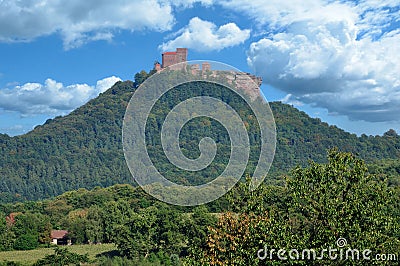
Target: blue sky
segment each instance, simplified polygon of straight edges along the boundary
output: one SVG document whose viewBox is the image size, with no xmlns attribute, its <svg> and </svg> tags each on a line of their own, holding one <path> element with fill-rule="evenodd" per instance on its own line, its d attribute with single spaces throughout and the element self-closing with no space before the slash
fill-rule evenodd
<svg viewBox="0 0 400 266">
<path fill-rule="evenodd" d="M 28 0 L 22 1 L 0 0 L 0 133 L 15 135 L 26 133 L 49 118 L 67 114 L 108 88 L 119 79 L 125 80 L 132 79 L 135 73 L 143 69 L 150 70 L 155 60 L 161 60 L 160 52 L 178 47 L 189 47 L 189 60 L 213 60 L 229 64 L 243 71 L 251 72 L 263 77 L 262 91 L 269 101 L 279 100 L 292 104 L 312 116 L 356 134 L 382 134 L 390 128 L 400 131 L 400 1 L 380 1 L 376 0 L 348 1 L 295 0 L 291 1 L 231 0 L 176 1 L 162 0 L 67 1 L 55 0 Z"/>
</svg>

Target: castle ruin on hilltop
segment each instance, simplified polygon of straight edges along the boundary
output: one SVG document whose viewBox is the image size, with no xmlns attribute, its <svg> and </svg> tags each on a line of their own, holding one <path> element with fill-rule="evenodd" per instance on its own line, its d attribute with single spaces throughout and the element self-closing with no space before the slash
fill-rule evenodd
<svg viewBox="0 0 400 266">
<path fill-rule="evenodd" d="M 162 53 L 162 67 L 164 68 L 175 64 L 182 63 L 187 61 L 188 49 L 186 48 L 177 48 L 175 52 L 166 52 Z"/>
<path fill-rule="evenodd" d="M 262 78 L 246 72 L 228 71 L 224 71 L 226 78 L 232 82 L 236 84 L 237 87 L 246 91 L 252 98 L 260 96 L 259 88 L 262 83 Z M 182 64 L 175 66 L 174 65 L 181 63 L 187 62 L 188 50 L 187 48 L 178 48 L 173 52 L 169 51 L 162 53 L 162 61 L 161 65 L 158 61 L 154 64 L 154 68 L 157 72 L 167 68 L 171 70 L 180 70 L 186 68 L 187 66 L 186 64 Z M 208 74 L 214 76 L 216 76 L 222 71 L 218 70 L 212 70 L 211 64 L 208 62 L 203 62 L 201 65 L 201 69 L 199 64 L 191 64 L 189 68 L 192 74 Z M 249 78 L 253 81 L 254 82 L 249 82 Z"/>
</svg>

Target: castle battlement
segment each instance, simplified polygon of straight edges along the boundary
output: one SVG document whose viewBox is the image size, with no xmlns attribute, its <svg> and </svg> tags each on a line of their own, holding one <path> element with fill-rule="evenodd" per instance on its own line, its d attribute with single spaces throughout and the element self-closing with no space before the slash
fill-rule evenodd
<svg viewBox="0 0 400 266">
<path fill-rule="evenodd" d="M 175 52 L 166 52 L 162 53 L 162 68 L 165 68 L 169 66 L 187 61 L 188 49 L 186 48 L 177 48 Z"/>
<path fill-rule="evenodd" d="M 210 75 L 216 77 L 223 72 L 226 79 L 230 80 L 232 83 L 236 84 L 237 88 L 242 89 L 248 92 L 251 96 L 256 97 L 260 95 L 259 88 L 262 83 L 262 78 L 246 72 L 224 71 L 217 70 L 213 70 L 209 62 L 203 62 L 200 67 L 200 64 L 180 65 L 178 69 L 172 67 L 176 64 L 187 62 L 188 48 L 177 48 L 175 52 L 167 51 L 162 54 L 162 65 L 157 61 L 154 66 L 155 71 L 160 71 L 168 67 L 171 70 L 177 70 L 186 69 L 194 75 L 200 74 L 201 75 Z M 250 78 L 253 82 L 249 82 Z"/>
</svg>

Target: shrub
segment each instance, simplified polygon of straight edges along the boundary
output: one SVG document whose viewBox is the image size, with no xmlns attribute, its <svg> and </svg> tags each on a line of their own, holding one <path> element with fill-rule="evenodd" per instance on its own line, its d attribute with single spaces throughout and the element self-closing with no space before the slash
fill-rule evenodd
<svg viewBox="0 0 400 266">
<path fill-rule="evenodd" d="M 26 234 L 19 236 L 16 240 L 14 244 L 14 249 L 19 250 L 30 250 L 34 249 L 38 247 L 38 237 L 37 235 L 29 234 Z"/>
</svg>

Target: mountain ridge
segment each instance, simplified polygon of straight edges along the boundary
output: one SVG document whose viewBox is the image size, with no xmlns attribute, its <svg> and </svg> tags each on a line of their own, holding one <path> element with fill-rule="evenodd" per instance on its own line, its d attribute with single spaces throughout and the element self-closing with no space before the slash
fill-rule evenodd
<svg viewBox="0 0 400 266">
<path fill-rule="evenodd" d="M 122 151 L 121 130 L 125 110 L 130 98 L 139 84 L 131 81 L 120 81 L 99 96 L 73 111 L 68 115 L 47 120 L 44 124 L 21 136 L 10 137 L 6 135 L 0 135 L 0 201 L 31 200 L 42 199 L 59 195 L 66 191 L 82 188 L 90 189 L 97 186 L 105 187 L 120 183 L 135 183 L 126 165 Z M 277 128 L 277 147 L 274 162 L 266 182 L 278 183 L 283 181 L 278 177 L 296 165 L 305 165 L 309 159 L 321 162 L 326 161 L 326 149 L 338 146 L 340 150 L 353 152 L 368 161 L 378 160 L 388 158 L 394 159 L 400 157 L 400 137 L 396 134 L 380 136 L 364 136 L 358 137 L 334 126 L 330 126 L 319 119 L 309 117 L 306 113 L 286 104 L 273 101 L 270 105 L 275 117 Z"/>
</svg>

